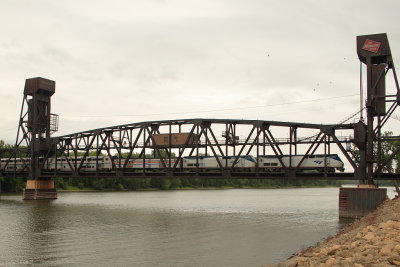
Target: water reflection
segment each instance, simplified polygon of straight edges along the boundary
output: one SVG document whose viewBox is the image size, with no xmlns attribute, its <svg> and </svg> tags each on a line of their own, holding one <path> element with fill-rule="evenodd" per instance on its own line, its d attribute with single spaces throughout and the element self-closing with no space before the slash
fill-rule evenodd
<svg viewBox="0 0 400 267">
<path fill-rule="evenodd" d="M 24 201 L 24 206 L 25 212 L 24 216 L 20 218 L 21 232 L 20 246 L 27 249 L 26 253 L 22 253 L 20 261 L 26 264 L 43 264 L 53 260 L 55 256 L 50 253 L 49 249 L 55 245 L 56 237 L 51 233 L 61 228 L 60 222 L 63 222 L 57 218 L 57 208 L 53 207 L 54 200 L 41 200 L 39 201 Z"/>
<path fill-rule="evenodd" d="M 57 201 L 22 201 L 19 196 L 4 196 L 0 203 L 0 213 L 2 217 L 0 228 L 0 238 L 6 242 L 0 242 L 0 264 L 13 266 L 28 265 L 64 266 L 69 265 L 102 266 L 260 266 L 282 260 L 301 248 L 310 245 L 335 232 L 348 222 L 338 221 L 337 206 L 338 188 L 320 189 L 250 190 L 215 190 L 151 192 L 60 193 Z"/>
</svg>

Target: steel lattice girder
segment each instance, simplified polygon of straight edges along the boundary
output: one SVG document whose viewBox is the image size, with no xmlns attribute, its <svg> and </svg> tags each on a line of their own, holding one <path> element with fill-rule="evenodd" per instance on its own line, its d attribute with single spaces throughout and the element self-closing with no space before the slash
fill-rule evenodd
<svg viewBox="0 0 400 267">
<path fill-rule="evenodd" d="M 96 129 L 57 137 L 52 139 L 56 149 L 53 154 L 66 160 L 72 170 L 72 174 L 78 176 L 89 176 L 93 174 L 81 172 L 82 165 L 91 152 L 95 152 L 96 158 L 103 154 L 110 156 L 115 175 L 128 176 L 126 166 L 134 151 L 139 154 L 139 158 L 145 159 L 146 151 L 151 150 L 153 155 L 158 155 L 164 170 L 158 175 L 170 176 L 176 176 L 182 170 L 178 163 L 182 158 L 184 154 L 191 156 L 198 156 L 202 153 L 209 154 L 214 157 L 218 163 L 219 171 L 217 176 L 232 177 L 235 172 L 234 166 L 240 156 L 249 155 L 252 150 L 257 150 L 257 156 L 264 154 L 267 146 L 277 156 L 285 170 L 284 176 L 293 176 L 301 163 L 296 166 L 285 166 L 281 159 L 284 153 L 282 146 L 290 146 L 290 155 L 297 155 L 297 145 L 311 145 L 302 158 L 303 162 L 305 156 L 314 154 L 321 143 L 327 146 L 334 143 L 341 147 L 341 142 L 350 142 L 348 138 L 339 140 L 334 134 L 336 130 L 354 130 L 354 124 L 328 125 L 269 121 L 247 120 L 196 119 L 188 120 L 175 120 L 143 122 Z M 185 143 L 180 146 L 158 146 L 154 139 L 154 134 L 160 134 L 160 129 L 172 135 L 172 129 L 177 127 L 189 129 L 189 135 Z M 249 128 L 244 132 L 245 140 L 239 140 L 235 143 L 227 139 L 236 131 L 238 126 Z M 309 129 L 318 131 L 317 138 L 313 136 L 308 138 L 296 138 L 298 129 Z M 276 138 L 270 129 L 274 127 L 289 130 L 291 138 Z M 225 139 L 218 140 L 215 133 L 215 126 L 225 126 Z M 198 135 L 205 143 L 188 144 L 191 135 Z M 225 164 L 221 161 L 221 157 L 231 156 L 235 158 L 234 162 L 228 167 L 227 158 Z M 141 176 L 156 175 L 147 171 L 144 159 Z M 190 175 L 203 175 L 197 166 Z M 353 167 L 358 167 L 349 155 L 345 155 Z M 177 151 L 174 164 L 171 163 L 171 156 L 173 151 Z M 101 170 L 98 169 L 98 160 L 96 160 L 96 175 L 101 175 Z M 55 171 L 53 176 L 59 176 L 62 174 Z M 259 173 L 258 167 L 253 173 Z M 165 151 L 164 157 L 160 151 Z M 79 153 L 84 155 L 78 158 Z M 296 147 L 293 152 L 292 146 Z M 125 158 L 121 155 L 125 153 Z"/>
</svg>

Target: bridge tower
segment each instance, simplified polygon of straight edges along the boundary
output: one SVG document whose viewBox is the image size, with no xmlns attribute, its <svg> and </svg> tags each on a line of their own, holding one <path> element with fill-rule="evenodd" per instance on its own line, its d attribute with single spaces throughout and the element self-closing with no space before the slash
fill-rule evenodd
<svg viewBox="0 0 400 267">
<path fill-rule="evenodd" d="M 359 147 L 361 154 L 360 162 L 366 171 L 363 183 L 373 185 L 374 173 L 378 170 L 373 167 L 381 164 L 381 130 L 384 123 L 382 119 L 387 115 L 386 108 L 386 103 L 389 97 L 386 93 L 386 87 L 385 76 L 391 68 L 394 72 L 395 82 L 397 80 L 389 44 L 386 33 L 378 34 L 357 36 L 357 51 L 360 61 L 366 65 L 367 71 L 367 90 L 365 107 L 367 113 L 366 138 L 358 133 L 358 137 L 362 138 L 366 144 Z M 397 102 L 399 96 L 397 93 Z M 360 140 L 356 140 L 361 144 Z M 374 150 L 374 142 L 376 144 Z"/>
<path fill-rule="evenodd" d="M 355 175 L 359 178 L 360 182 L 357 188 L 341 188 L 339 195 L 339 217 L 360 217 L 373 210 L 383 202 L 386 198 L 386 193 L 387 189 L 377 187 L 373 180 L 378 177 L 385 168 L 391 169 L 390 163 L 399 151 L 395 152 L 387 158 L 383 160 L 382 153 L 382 128 L 397 107 L 400 103 L 400 94 L 399 85 L 393 61 L 387 36 L 385 33 L 377 34 L 357 36 L 357 52 L 360 62 L 366 65 L 367 79 L 367 86 L 365 107 L 366 111 L 366 123 L 360 120 L 355 126 L 354 131 L 354 143 L 357 147 L 359 151 L 359 167 L 356 171 Z M 385 78 L 390 69 L 392 70 L 397 91 L 397 93 L 390 95 L 386 94 L 386 83 Z M 390 109 L 386 109 L 386 103 L 391 103 Z"/>
<path fill-rule="evenodd" d="M 51 113 L 51 97 L 55 92 L 55 82 L 41 77 L 26 79 L 18 129 L 16 143 L 15 147 L 19 149 L 20 153 L 28 159 L 26 165 L 29 175 L 24 193 L 24 199 L 53 199 L 57 198 L 57 192 L 54 185 L 54 181 L 50 178 L 41 177 L 41 157 L 47 156 L 52 151 L 51 134 L 58 130 L 58 116 Z"/>
</svg>

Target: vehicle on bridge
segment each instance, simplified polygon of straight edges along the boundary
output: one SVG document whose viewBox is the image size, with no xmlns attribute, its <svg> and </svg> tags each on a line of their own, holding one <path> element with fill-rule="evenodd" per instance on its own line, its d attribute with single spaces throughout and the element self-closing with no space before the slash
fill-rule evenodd
<svg viewBox="0 0 400 267">
<path fill-rule="evenodd" d="M 136 158 L 134 159 L 129 159 L 125 167 L 125 169 L 144 169 L 142 168 L 149 169 L 164 169 L 163 163 L 161 159 L 157 158 L 145 159 L 140 159 Z M 167 167 L 170 166 L 174 166 L 177 160 L 176 158 L 171 158 L 170 162 L 168 159 L 164 159 L 164 163 Z M 116 157 L 115 162 L 116 167 L 121 169 L 123 168 L 125 163 L 125 159 L 122 158 L 120 163 L 118 157 L 117 159 Z"/>
<path fill-rule="evenodd" d="M 226 157 L 219 156 L 217 161 L 217 158 L 213 156 L 201 156 L 197 157 L 195 156 L 183 157 L 183 169 L 192 169 L 196 168 L 205 169 L 220 169 L 220 164 L 219 166 L 218 159 L 221 164 L 222 168 L 230 168 L 232 165 L 234 169 L 246 170 L 251 171 L 255 169 L 256 165 L 256 158 L 250 155 L 240 156 L 236 161 L 236 156 L 224 156 Z"/>
<path fill-rule="evenodd" d="M 19 172 L 25 170 L 29 170 L 30 168 L 30 158 L 15 158 L 7 159 L 9 158 L 4 158 L 0 160 L 0 169 L 4 171 L 5 172 L 15 172 L 15 171 Z"/>
<path fill-rule="evenodd" d="M 304 155 L 295 155 L 290 157 L 289 155 L 283 155 L 280 162 L 277 156 L 274 155 L 260 156 L 258 162 L 259 166 L 258 167 L 263 169 L 268 172 L 274 172 L 283 170 L 282 163 L 287 167 L 289 166 L 296 167 L 300 164 L 299 168 L 301 171 L 314 170 L 321 172 L 324 172 L 325 167 L 328 172 L 335 172 L 335 170 L 344 171 L 344 163 L 337 154 L 331 154 L 327 155 L 319 154 L 313 155 L 306 155 L 304 158 Z"/>
<path fill-rule="evenodd" d="M 326 172 L 344 171 L 344 163 L 337 154 L 331 154 L 327 155 L 319 154 L 313 155 L 293 155 L 295 156 L 284 155 L 279 158 L 274 155 L 258 156 L 258 162 L 256 157 L 250 155 L 240 156 L 197 156 L 184 156 L 177 164 L 178 158 L 164 159 L 157 158 L 147 159 L 129 159 L 126 163 L 124 159 L 112 158 L 108 156 L 89 156 L 85 158 L 81 157 L 71 157 L 49 158 L 45 160 L 41 157 L 39 161 L 42 166 L 44 171 L 71 172 L 79 167 L 80 172 L 109 172 L 115 169 L 123 169 L 136 171 L 144 169 L 153 170 L 162 170 L 176 165 L 177 169 L 189 170 L 198 169 L 202 171 L 213 170 L 217 170 L 223 168 L 232 168 L 238 171 L 247 171 L 252 172 L 258 167 L 259 170 L 266 172 L 283 172 L 285 167 L 298 168 L 299 172 L 316 171 L 321 172 L 328 171 Z M 9 173 L 14 172 L 29 171 L 30 167 L 30 158 L 16 158 L 6 159 L 2 158 L 0 162 L 0 169 L 4 172 Z"/>
<path fill-rule="evenodd" d="M 79 166 L 83 158 L 84 157 L 70 157 L 68 158 L 62 157 L 57 159 L 53 158 L 49 158 L 45 161 L 43 169 L 49 171 L 55 171 L 53 170 L 69 172 L 75 168 L 72 166 Z M 86 172 L 95 172 L 98 165 L 98 169 L 104 171 L 112 171 L 112 163 L 110 157 L 106 156 L 98 156 L 100 157 L 92 156 L 88 156 L 82 163 L 81 167 L 81 171 Z M 38 160 L 43 162 L 43 157 Z"/>
</svg>

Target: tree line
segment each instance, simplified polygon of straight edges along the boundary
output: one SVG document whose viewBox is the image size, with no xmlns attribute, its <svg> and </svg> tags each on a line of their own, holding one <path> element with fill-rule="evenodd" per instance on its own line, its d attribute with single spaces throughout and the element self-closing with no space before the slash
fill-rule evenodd
<svg viewBox="0 0 400 267">
<path fill-rule="evenodd" d="M 127 178 L 123 177 L 107 178 L 95 178 L 80 177 L 76 178 L 54 178 L 56 188 L 60 190 L 104 190 L 123 191 L 146 190 L 164 190 L 187 189 L 227 188 L 277 188 L 300 187 L 316 187 L 337 186 L 341 186 L 341 181 L 309 180 L 287 179 L 227 179 L 197 178 L 162 178 L 158 177 L 148 178 Z M 26 178 L 14 177 L 0 178 L 2 192 L 20 192 L 25 188 Z"/>
</svg>

